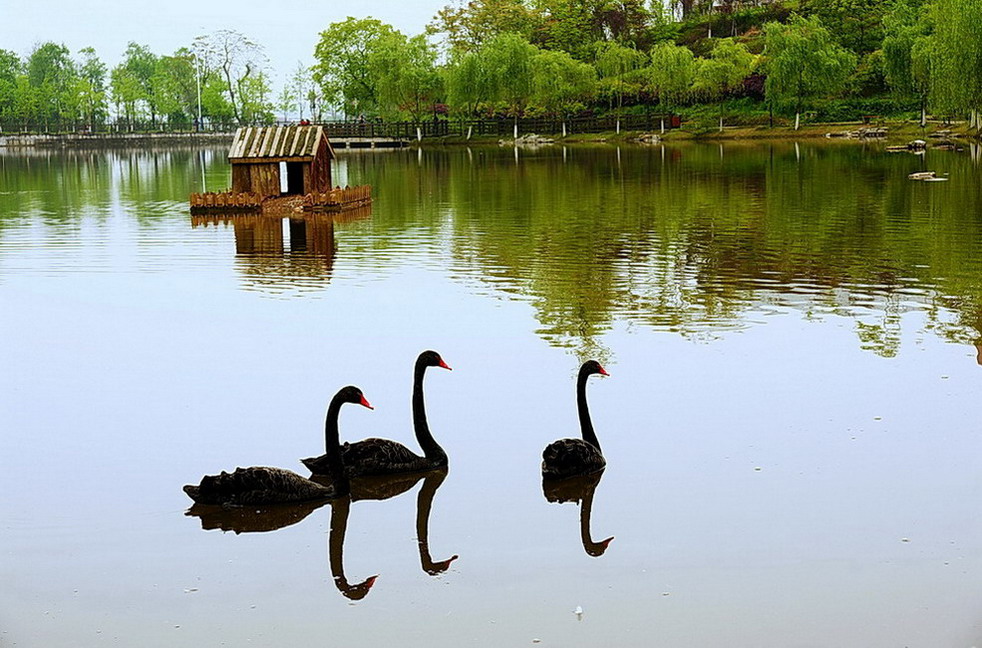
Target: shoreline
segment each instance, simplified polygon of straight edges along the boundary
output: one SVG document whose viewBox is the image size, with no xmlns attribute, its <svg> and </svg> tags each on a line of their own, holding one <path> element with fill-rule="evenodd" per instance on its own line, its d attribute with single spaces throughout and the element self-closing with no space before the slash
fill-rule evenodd
<svg viewBox="0 0 982 648">
<path fill-rule="evenodd" d="M 569 134 L 565 137 L 542 133 L 536 134 L 552 140 L 553 144 L 652 144 L 637 142 L 641 135 L 658 135 L 660 139 L 654 143 L 789 141 L 825 139 L 852 143 L 877 141 L 895 143 L 928 138 L 942 130 L 950 133 L 945 139 L 960 140 L 980 140 L 982 133 L 972 133 L 965 123 L 945 124 L 931 121 L 923 130 L 917 122 L 885 122 L 875 125 L 886 129 L 885 136 L 864 138 L 860 137 L 828 136 L 870 126 L 859 122 L 841 122 L 803 125 L 797 132 L 791 126 L 725 126 L 722 132 L 717 130 L 694 132 L 683 127 L 666 131 L 664 135 L 641 131 Z M 0 135 L 0 150 L 68 148 L 89 149 L 151 146 L 155 145 L 210 146 L 230 144 L 235 133 L 184 133 L 119 133 L 20 135 Z M 514 141 L 493 136 L 475 136 L 469 140 L 460 136 L 444 136 L 408 141 L 408 147 L 490 145 L 508 145 Z"/>
</svg>

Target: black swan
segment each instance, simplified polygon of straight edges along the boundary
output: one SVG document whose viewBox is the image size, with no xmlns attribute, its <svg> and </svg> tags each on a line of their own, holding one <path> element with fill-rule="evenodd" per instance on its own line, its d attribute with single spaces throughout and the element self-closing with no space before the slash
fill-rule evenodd
<svg viewBox="0 0 982 648">
<path fill-rule="evenodd" d="M 592 506 L 595 491 L 603 475 L 603 470 L 589 475 L 574 477 L 563 480 L 543 480 L 543 492 L 547 501 L 556 503 L 575 502 L 580 502 L 580 534 L 583 547 L 587 554 L 594 557 L 603 555 L 614 538 L 610 537 L 599 542 L 593 541 L 590 529 Z"/>
<path fill-rule="evenodd" d="M 586 381 L 591 374 L 609 375 L 599 363 L 591 359 L 581 366 L 576 382 L 577 405 L 582 439 L 567 438 L 558 440 L 548 445 L 543 452 L 542 475 L 544 479 L 562 479 L 574 476 L 590 474 L 604 469 L 606 463 L 601 451 L 600 445 L 593 428 L 586 399 Z"/>
<path fill-rule="evenodd" d="M 451 370 L 437 352 L 428 350 L 421 353 L 415 362 L 412 402 L 413 421 L 416 437 L 425 456 L 418 456 L 402 444 L 388 439 L 370 438 L 353 443 L 345 443 L 340 450 L 345 477 L 380 475 L 424 471 L 446 466 L 449 462 L 446 453 L 431 435 L 426 418 L 423 390 L 423 378 L 427 367 L 439 367 Z M 339 473 L 327 454 L 300 460 L 315 475 L 326 475 L 333 478 Z M 332 442 L 332 438 L 326 438 L 328 449 Z"/>
<path fill-rule="evenodd" d="M 232 473 L 223 471 L 218 475 L 205 475 L 199 485 L 185 485 L 183 489 L 197 504 L 218 505 L 225 507 L 246 506 L 307 501 L 334 497 L 347 492 L 347 484 L 342 478 L 327 486 L 314 482 L 288 470 L 272 467 L 255 466 L 246 468 L 238 468 Z M 324 461 L 336 467 L 336 474 L 340 473 L 341 462 L 338 426 L 338 416 L 341 406 L 346 403 L 353 403 L 372 408 L 358 387 L 348 386 L 338 391 L 329 404 L 325 425 L 328 451 Z"/>
</svg>

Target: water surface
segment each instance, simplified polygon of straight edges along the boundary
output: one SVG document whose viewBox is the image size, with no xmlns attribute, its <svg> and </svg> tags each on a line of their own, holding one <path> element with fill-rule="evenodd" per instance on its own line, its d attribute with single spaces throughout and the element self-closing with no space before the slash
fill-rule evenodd
<svg viewBox="0 0 982 648">
<path fill-rule="evenodd" d="M 342 183 L 374 185 L 374 208 L 333 220 L 192 219 L 185 208 L 188 191 L 227 187 L 229 170 L 221 150 L 7 153 L 0 155 L 0 467 L 0 646 L 155 646 L 345 644 L 424 646 L 651 646 L 970 646 L 982 641 L 982 544 L 978 344 L 982 325 L 982 173 L 971 151 L 894 155 L 858 145 L 825 143 L 627 148 L 464 149 L 340 154 L 334 174 Z M 301 470 L 298 459 L 323 451 L 323 414 L 331 394 L 345 384 L 360 385 L 377 410 L 344 409 L 342 437 L 388 436 L 413 446 L 409 404 L 412 361 L 425 348 L 437 348 L 455 371 L 430 370 L 426 384 L 430 426 L 452 458 L 448 475 L 390 487 L 402 494 L 293 511 L 274 532 L 184 515 L 190 503 L 179 486 L 219 470 L 260 463 Z M 537 470 L 546 443 L 578 432 L 572 387 L 577 365 L 591 356 L 603 362 L 613 377 L 592 379 L 587 391 L 609 469 L 590 488 L 589 542 L 615 538 L 602 553 L 584 540 L 580 506 L 547 501 Z M 947 183 L 910 183 L 906 174 L 926 168 L 949 174 Z M 378 574 L 368 593 L 353 588 Z"/>
</svg>

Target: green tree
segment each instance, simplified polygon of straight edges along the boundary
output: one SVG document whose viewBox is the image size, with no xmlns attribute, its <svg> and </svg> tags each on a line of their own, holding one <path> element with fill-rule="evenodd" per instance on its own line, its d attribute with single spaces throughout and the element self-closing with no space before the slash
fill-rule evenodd
<svg viewBox="0 0 982 648">
<path fill-rule="evenodd" d="M 345 21 L 334 23 L 321 33 L 314 55 L 316 62 L 312 69 L 313 79 L 321 86 L 324 96 L 330 101 L 340 103 L 348 115 L 374 115 L 378 108 L 378 97 L 377 80 L 369 61 L 371 53 L 377 48 L 379 40 L 396 32 L 391 26 L 371 17 L 360 19 L 348 17 Z"/>
<path fill-rule="evenodd" d="M 277 96 L 276 107 L 281 112 L 283 122 L 287 121 L 289 112 L 297 107 L 297 98 L 291 83 L 285 83 Z"/>
<path fill-rule="evenodd" d="M 602 90 L 609 98 L 608 106 L 612 104 L 615 99 L 618 110 L 616 130 L 620 133 L 620 112 L 623 106 L 625 94 L 641 91 L 634 72 L 645 66 L 648 57 L 637 49 L 614 42 L 597 42 L 595 46 L 595 67 L 600 76 Z"/>
<path fill-rule="evenodd" d="M 23 66 L 18 56 L 13 52 L 0 49 L 0 121 L 16 119 L 15 109 L 17 92 L 17 78 L 23 74 Z"/>
<path fill-rule="evenodd" d="M 522 0 L 474 0 L 457 6 L 449 5 L 440 10 L 427 28 L 428 34 L 444 34 L 447 42 L 453 52 L 476 51 L 499 35 L 511 33 L 520 34 L 528 40 L 543 28 L 543 12 L 531 7 L 529 3 Z"/>
<path fill-rule="evenodd" d="M 547 110 L 563 117 L 562 135 L 567 136 L 566 118 L 571 110 L 595 92 L 597 76 L 596 71 L 591 65 L 577 61 L 566 52 L 544 51 L 539 52 L 532 60 L 533 78 L 533 100 Z"/>
<path fill-rule="evenodd" d="M 840 90 L 856 64 L 856 56 L 836 44 L 817 16 L 805 18 L 794 14 L 787 24 L 772 22 L 765 24 L 764 50 L 765 68 L 767 75 L 765 89 L 768 101 L 793 105 L 795 113 L 795 130 L 800 126 L 800 113 L 807 102 L 816 98 L 828 96 Z"/>
<path fill-rule="evenodd" d="M 255 124 L 268 125 L 275 121 L 274 107 L 272 103 L 272 96 L 269 78 L 264 71 L 260 70 L 256 73 L 243 76 L 238 82 L 237 93 L 240 103 L 240 109 L 237 119 L 240 124 Z"/>
<path fill-rule="evenodd" d="M 926 122 L 926 108 L 931 86 L 930 81 L 930 58 L 931 54 L 930 25 L 919 3 L 915 4 L 901 1 L 896 3 L 884 18 L 885 37 L 882 45 L 884 74 L 888 85 L 901 100 L 916 99 L 920 108 L 922 128 Z"/>
<path fill-rule="evenodd" d="M 98 57 L 93 47 L 88 47 L 78 51 L 83 58 L 79 67 L 78 95 L 82 115 L 91 131 L 97 123 L 102 123 L 107 115 L 106 77 L 107 73 L 107 67 Z"/>
<path fill-rule="evenodd" d="M 452 110 L 456 112 L 461 118 L 473 115 L 480 104 L 489 100 L 492 96 L 488 74 L 482 56 L 476 52 L 464 52 L 458 54 L 444 70 L 445 82 L 449 102 Z M 471 138 L 471 128 L 468 128 L 467 139 Z"/>
<path fill-rule="evenodd" d="M 495 99 L 504 103 L 514 119 L 514 138 L 518 138 L 518 119 L 531 97 L 533 90 L 533 60 L 539 50 L 519 34 L 505 33 L 494 37 L 481 49 L 480 53 L 486 66 L 488 83 Z"/>
<path fill-rule="evenodd" d="M 656 96 L 663 107 L 669 109 L 681 102 L 688 94 L 694 81 L 696 66 L 694 54 L 688 48 L 667 42 L 663 42 L 654 46 L 650 52 L 650 65 L 645 72 L 648 87 L 652 94 Z"/>
<path fill-rule="evenodd" d="M 970 113 L 972 127 L 982 128 L 978 115 L 982 102 L 982 0 L 934 0 L 930 7 L 930 16 L 934 26 L 934 33 L 931 39 L 931 86 L 930 97 L 932 106 L 948 114 Z"/>
<path fill-rule="evenodd" d="M 883 40 L 883 18 L 888 0 L 811 0 L 807 6 L 811 13 L 818 16 L 823 24 L 833 27 L 834 38 L 840 45 L 858 54 L 867 54 L 878 48 Z"/>
<path fill-rule="evenodd" d="M 755 61 L 755 56 L 751 54 L 745 45 L 730 38 L 717 40 L 708 58 L 698 60 L 694 77 L 693 90 L 694 94 L 718 101 L 719 107 L 719 131 L 723 130 L 725 97 L 749 75 Z"/>
<path fill-rule="evenodd" d="M 227 98 L 227 103 L 235 120 L 240 124 L 249 122 L 243 102 L 254 100 L 256 89 L 263 87 L 264 80 L 255 81 L 254 77 L 263 76 L 267 61 L 262 46 L 236 31 L 223 29 L 208 35 L 197 36 L 193 49 L 206 69 L 215 70 L 223 85 L 223 90 Z M 239 94 L 244 90 L 255 93 L 249 97 L 243 97 Z M 215 81 L 209 78 L 207 84 L 214 89 Z"/>
<path fill-rule="evenodd" d="M 110 92 L 112 100 L 116 108 L 117 119 L 124 115 L 128 130 L 133 130 L 134 120 L 139 116 L 138 109 L 138 103 L 143 97 L 142 89 L 139 79 L 122 63 L 113 68 L 110 74 Z"/>
<path fill-rule="evenodd" d="M 77 90 L 74 82 L 77 77 L 76 67 L 66 46 L 50 42 L 46 42 L 35 47 L 26 63 L 28 81 L 34 90 L 36 117 L 43 121 L 46 128 L 52 120 L 57 121 L 64 119 L 67 106 L 75 104 L 73 93 Z"/>
<path fill-rule="evenodd" d="M 152 80 L 158 109 L 162 115 L 166 115 L 170 124 L 189 124 L 197 114 L 197 73 L 195 55 L 187 48 L 180 48 L 171 55 L 159 57 Z"/>
<path fill-rule="evenodd" d="M 150 117 L 151 123 L 156 126 L 158 108 L 157 104 L 156 89 L 153 81 L 157 66 L 158 58 L 149 48 L 131 41 L 128 45 L 121 64 L 128 74 L 130 79 L 134 80 L 138 86 L 137 100 L 143 102 Z"/>
<path fill-rule="evenodd" d="M 423 116 L 431 111 L 442 89 L 442 81 L 435 67 L 436 51 L 427 41 L 425 35 L 419 35 L 408 39 L 399 32 L 392 32 L 379 39 L 369 57 L 369 66 L 376 81 L 378 100 L 383 114 L 396 115 L 407 113 L 417 125 L 417 136 L 420 136 L 419 124 Z"/>
</svg>

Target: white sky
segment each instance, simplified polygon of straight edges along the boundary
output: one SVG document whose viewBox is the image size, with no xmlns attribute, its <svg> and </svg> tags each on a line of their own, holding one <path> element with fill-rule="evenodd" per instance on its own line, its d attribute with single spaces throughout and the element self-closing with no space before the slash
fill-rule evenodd
<svg viewBox="0 0 982 648">
<path fill-rule="evenodd" d="M 0 47 L 26 57 L 36 43 L 52 41 L 66 45 L 74 57 L 82 47 L 91 46 L 110 68 L 117 64 L 130 40 L 146 45 L 156 54 L 170 54 L 179 47 L 189 45 L 195 36 L 225 28 L 236 30 L 264 46 L 273 70 L 274 87 L 278 87 L 300 60 L 306 65 L 313 63 L 313 50 L 321 31 L 331 23 L 343 20 L 350 15 L 360 18 L 371 16 L 388 23 L 409 35 L 420 34 L 436 12 L 452 0 L 340 0 L 315 2 L 259 2 L 255 0 L 169 0 L 165 1 L 133 0 L 126 2 L 103 0 L 0 0 Z"/>
</svg>

